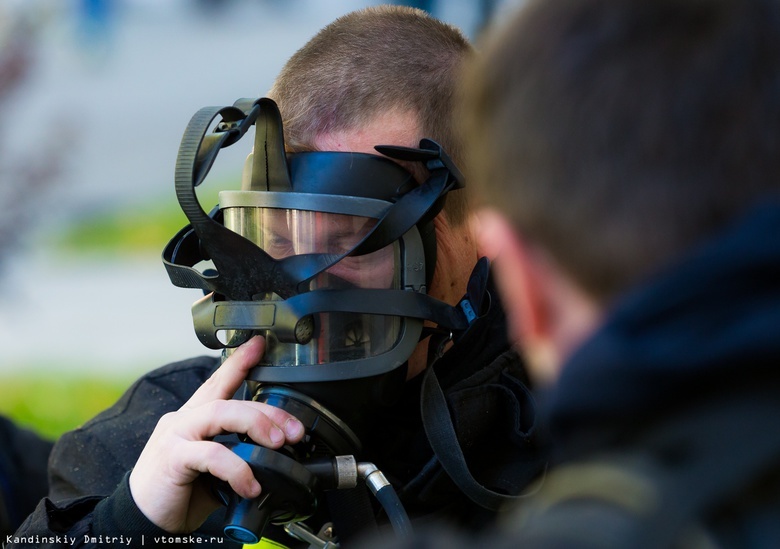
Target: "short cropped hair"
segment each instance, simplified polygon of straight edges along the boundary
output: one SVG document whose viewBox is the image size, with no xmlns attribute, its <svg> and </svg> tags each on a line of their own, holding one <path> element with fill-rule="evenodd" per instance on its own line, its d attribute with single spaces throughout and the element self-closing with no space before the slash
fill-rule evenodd
<svg viewBox="0 0 780 549">
<path fill-rule="evenodd" d="M 318 134 L 358 129 L 375 115 L 391 110 L 410 111 L 419 117 L 422 136 L 439 142 L 457 164 L 461 164 L 462 148 L 453 120 L 454 99 L 463 62 L 472 53 L 472 47 L 461 31 L 430 16 L 421 10 L 400 6 L 387 5 L 367 8 L 344 15 L 325 27 L 291 57 L 280 73 L 268 95 L 279 104 L 285 127 L 285 137 L 288 148 L 295 151 L 312 150 Z M 451 222 L 458 224 L 466 217 L 465 193 L 455 191 L 448 196 L 445 209 Z"/>
<path fill-rule="evenodd" d="M 721 228 L 754 203 L 780 189 L 780 5 L 777 0 L 534 0 L 484 44 L 482 59 L 469 68 L 463 106 L 468 123 L 471 186 L 477 188 L 481 200 L 503 211 L 522 235 L 546 249 L 561 268 L 588 294 L 604 304 L 680 256 L 684 251 Z"/>
</svg>

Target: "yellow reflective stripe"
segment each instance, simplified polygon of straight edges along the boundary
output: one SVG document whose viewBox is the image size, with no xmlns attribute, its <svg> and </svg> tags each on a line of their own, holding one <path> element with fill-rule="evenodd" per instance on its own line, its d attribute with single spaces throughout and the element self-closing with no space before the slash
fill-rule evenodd
<svg viewBox="0 0 780 549">
<path fill-rule="evenodd" d="M 254 544 L 244 544 L 243 547 L 245 549 L 290 549 L 286 546 L 274 540 L 263 537 L 258 543 Z"/>
</svg>

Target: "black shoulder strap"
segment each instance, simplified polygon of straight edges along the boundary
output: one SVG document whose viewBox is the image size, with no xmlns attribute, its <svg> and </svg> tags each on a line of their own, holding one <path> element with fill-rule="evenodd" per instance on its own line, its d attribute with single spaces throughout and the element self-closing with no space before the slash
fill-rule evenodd
<svg viewBox="0 0 780 549">
<path fill-rule="evenodd" d="M 484 508 L 496 511 L 529 495 L 531 491 L 518 495 L 507 495 L 496 492 L 482 485 L 470 472 L 453 424 L 444 393 L 442 389 L 433 367 L 429 366 L 424 374 L 422 385 L 422 399 L 421 404 L 423 425 L 429 441 L 437 459 L 450 477 L 469 499 Z"/>
<path fill-rule="evenodd" d="M 421 391 L 421 412 L 424 429 L 435 456 L 448 475 L 469 499 L 483 508 L 496 511 L 507 505 L 525 497 L 530 494 L 509 495 L 496 492 L 482 485 L 470 472 L 453 423 L 444 393 L 435 372 L 435 367 L 431 363 L 424 373 Z M 465 296 L 460 303 L 460 307 L 464 312 L 470 325 L 478 318 L 485 314 L 490 305 L 490 296 L 487 290 L 490 270 L 489 261 L 483 257 L 477 263 L 471 273 Z M 464 330 L 457 334 L 460 338 L 466 334 Z"/>
</svg>

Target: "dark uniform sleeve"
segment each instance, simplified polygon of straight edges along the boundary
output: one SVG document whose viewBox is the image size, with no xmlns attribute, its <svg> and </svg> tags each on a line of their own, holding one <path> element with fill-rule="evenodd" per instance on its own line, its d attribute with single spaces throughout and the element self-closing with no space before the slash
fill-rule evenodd
<svg viewBox="0 0 780 549">
<path fill-rule="evenodd" d="M 79 428 L 63 435 L 54 446 L 49 465 L 50 499 L 55 502 L 81 496 L 105 496 L 112 493 L 126 473 L 132 468 L 161 416 L 180 408 L 217 367 L 217 360 L 209 357 L 200 357 L 166 366 L 143 376 L 112 406 Z"/>
<path fill-rule="evenodd" d="M 113 493 L 105 498 L 100 496 L 84 497 L 64 501 L 56 505 L 49 499 L 42 500 L 34 511 L 16 533 L 5 538 L 8 547 L 19 548 L 27 547 L 44 548 L 84 547 L 89 548 L 116 547 L 139 547 L 159 545 L 161 539 L 170 540 L 173 536 L 159 528 L 146 518 L 133 501 L 128 484 L 128 473 Z M 174 547 L 181 544 L 172 543 Z"/>
</svg>

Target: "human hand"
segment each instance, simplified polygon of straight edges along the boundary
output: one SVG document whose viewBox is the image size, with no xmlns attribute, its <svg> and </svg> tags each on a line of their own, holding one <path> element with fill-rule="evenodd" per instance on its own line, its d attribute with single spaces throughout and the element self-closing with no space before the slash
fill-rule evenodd
<svg viewBox="0 0 780 549">
<path fill-rule="evenodd" d="M 223 445 L 210 439 L 226 432 L 246 434 L 256 443 L 269 448 L 277 448 L 288 442 L 297 443 L 305 433 L 302 424 L 287 412 L 263 403 L 231 399 L 245 378 L 249 369 L 256 365 L 266 346 L 262 337 L 255 337 L 239 347 L 178 411 L 162 416 L 130 475 L 129 484 L 134 501 L 143 514 L 156 525 L 171 533 L 194 532 L 219 505 L 202 474 L 207 473 L 227 482 L 238 495 L 244 498 L 255 498 L 262 490 L 247 463 Z"/>
</svg>

